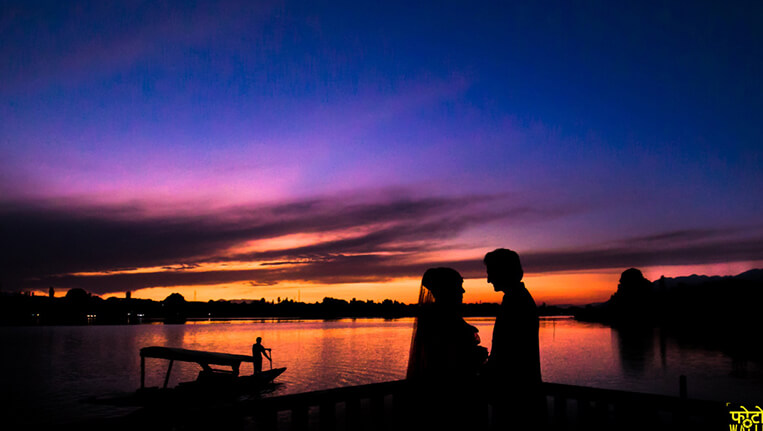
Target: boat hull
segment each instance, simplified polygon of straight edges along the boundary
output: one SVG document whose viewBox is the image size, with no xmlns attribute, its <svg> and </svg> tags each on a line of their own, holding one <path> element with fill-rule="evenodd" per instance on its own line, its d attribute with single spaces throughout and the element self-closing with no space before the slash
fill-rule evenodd
<svg viewBox="0 0 763 431">
<path fill-rule="evenodd" d="M 172 404 L 180 402 L 203 403 L 213 399 L 221 400 L 228 399 L 234 400 L 243 395 L 256 395 L 270 387 L 275 379 L 286 371 L 285 367 L 263 371 L 254 375 L 236 376 L 230 373 L 202 371 L 196 381 L 180 383 L 177 387 L 164 389 L 156 387 L 148 387 L 140 389 L 133 393 L 87 399 L 86 401 L 94 404 L 143 407 Z"/>
<path fill-rule="evenodd" d="M 281 374 L 287 370 L 285 368 L 275 368 L 250 375 L 236 376 L 228 372 L 212 371 L 201 371 L 196 381 L 184 383 L 179 386 L 185 387 L 197 386 L 204 387 L 230 387 L 238 389 L 257 389 L 271 382 Z"/>
</svg>

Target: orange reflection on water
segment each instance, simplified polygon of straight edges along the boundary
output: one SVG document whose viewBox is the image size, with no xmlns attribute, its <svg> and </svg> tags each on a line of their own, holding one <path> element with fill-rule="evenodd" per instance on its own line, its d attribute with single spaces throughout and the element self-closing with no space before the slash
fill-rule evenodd
<svg viewBox="0 0 763 431">
<path fill-rule="evenodd" d="M 566 317 L 540 318 L 539 337 L 542 376 L 544 381 L 556 382 L 570 384 L 591 385 L 590 376 L 595 375 L 605 381 L 616 380 L 619 375 L 620 363 L 615 342 L 610 328 L 603 325 L 579 322 Z M 467 318 L 467 322 L 478 327 L 482 345 L 491 349 L 495 318 Z"/>
<path fill-rule="evenodd" d="M 541 365 L 544 381 L 549 381 L 570 384 L 591 385 L 590 376 L 594 375 L 605 381 L 615 379 L 619 374 L 620 367 L 615 344 L 612 337 L 611 328 L 600 324 L 579 322 L 569 319 L 548 318 L 541 319 L 539 335 L 541 359 Z"/>
<path fill-rule="evenodd" d="M 407 363 L 413 319 L 403 319 L 388 321 L 377 319 L 344 319 L 333 321 L 311 320 L 244 320 L 216 322 L 193 322 L 183 325 L 158 325 L 157 330 L 139 340 L 140 347 L 155 345 L 218 352 L 251 355 L 251 347 L 257 337 L 262 337 L 264 346 L 272 349 L 273 367 L 288 367 L 288 372 L 278 380 L 289 385 L 289 392 L 294 392 L 392 380 L 403 378 Z M 173 369 L 170 384 L 196 379 L 199 369 L 197 364 L 177 363 Z M 147 360 L 148 384 L 155 386 L 161 384 L 167 364 L 165 360 Z M 251 364 L 242 364 L 242 373 L 252 373 Z M 264 367 L 269 368 L 269 362 L 264 360 Z"/>
</svg>

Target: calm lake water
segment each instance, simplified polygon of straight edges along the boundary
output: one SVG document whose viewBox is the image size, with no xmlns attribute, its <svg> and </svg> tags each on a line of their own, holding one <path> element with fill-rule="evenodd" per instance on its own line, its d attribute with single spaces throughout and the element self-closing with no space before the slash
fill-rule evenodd
<svg viewBox="0 0 763 431">
<path fill-rule="evenodd" d="M 38 327 L 1 327 L 0 331 L 3 353 L 0 357 L 0 392 L 3 417 L 15 419 L 16 424 L 64 422 L 86 417 L 102 417 L 128 413 L 130 409 L 90 405 L 81 401 L 89 397 L 134 391 L 140 384 L 139 348 L 153 345 L 244 354 L 250 354 L 255 337 L 261 336 L 265 346 L 273 349 L 273 366 L 287 368 L 274 395 L 401 379 L 405 377 L 413 319 L 347 319 L 327 321 L 303 320 L 239 320 L 216 322 L 193 322 L 183 325 L 166 325 Z M 557 318 L 541 320 L 540 338 L 543 381 L 644 392 L 677 395 L 680 374 L 687 375 L 690 398 L 763 402 L 763 367 L 760 363 L 734 360 L 722 352 L 684 346 L 653 331 L 637 334 L 624 334 L 604 325 L 578 322 L 572 319 Z M 147 359 L 147 386 L 161 386 L 167 366 L 166 361 Z M 174 366 L 170 385 L 195 379 L 200 367 L 194 364 L 178 363 Z M 483 345 L 490 347 L 494 318 L 466 319 L 479 328 Z M 245 364 L 242 373 L 251 373 L 251 364 Z"/>
</svg>

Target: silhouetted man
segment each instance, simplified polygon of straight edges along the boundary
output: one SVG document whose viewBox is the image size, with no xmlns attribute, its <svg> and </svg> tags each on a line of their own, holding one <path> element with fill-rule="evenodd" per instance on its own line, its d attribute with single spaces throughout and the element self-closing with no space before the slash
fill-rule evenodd
<svg viewBox="0 0 763 431">
<path fill-rule="evenodd" d="M 522 425 L 524 429 L 541 427 L 545 419 L 545 402 L 540 391 L 541 376 L 538 339 L 539 323 L 536 304 L 522 281 L 523 271 L 517 252 L 505 249 L 497 249 L 486 254 L 484 261 L 487 272 L 487 281 L 492 284 L 495 290 L 505 292 L 495 323 L 491 350 L 486 367 L 488 378 L 488 392 L 492 399 L 495 425 L 500 429 L 510 425 Z"/>
<path fill-rule="evenodd" d="M 254 374 L 262 372 L 262 358 L 263 354 L 270 362 L 271 359 L 267 352 L 272 350 L 264 347 L 261 343 L 262 339 L 261 337 L 257 337 L 256 342 L 252 347 L 253 364 Z"/>
</svg>

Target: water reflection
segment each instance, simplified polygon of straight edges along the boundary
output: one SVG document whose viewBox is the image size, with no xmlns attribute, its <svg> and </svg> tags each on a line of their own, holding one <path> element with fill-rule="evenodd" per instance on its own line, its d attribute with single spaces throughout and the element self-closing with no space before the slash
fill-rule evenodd
<svg viewBox="0 0 763 431">
<path fill-rule="evenodd" d="M 616 345 L 615 349 L 618 353 L 619 358 L 623 373 L 636 377 L 642 376 L 646 370 L 654 366 L 654 359 L 655 331 L 652 327 L 629 326 L 612 327 L 612 335 L 613 341 Z M 661 361 L 661 368 L 664 368 L 665 363 Z"/>
<path fill-rule="evenodd" d="M 0 375 L 1 414 L 23 424 L 43 420 L 60 423 L 70 417 L 119 414 L 118 410 L 83 404 L 81 400 L 88 397 L 135 390 L 140 384 L 139 348 L 154 345 L 249 355 L 256 336 L 261 336 L 266 347 L 273 348 L 273 367 L 288 367 L 287 372 L 277 379 L 282 384 L 273 391 L 274 395 L 393 380 L 405 378 L 413 320 L 348 319 L 331 321 L 301 320 L 278 321 L 244 320 L 217 322 L 195 322 L 183 325 L 157 325 L 0 328 L 0 339 L 10 355 L 0 355 L 0 368 L 14 371 Z M 565 319 L 545 319 L 540 322 L 541 367 L 544 381 L 597 387 L 677 395 L 679 375 L 688 375 L 690 397 L 722 400 L 763 400 L 763 371 L 760 361 L 742 359 L 718 349 L 706 348 L 695 342 L 688 344 L 667 332 L 623 329 Z M 196 379 L 199 369 L 196 364 L 176 363 L 169 384 Z M 147 385 L 162 385 L 167 361 L 147 360 Z M 466 319 L 479 330 L 483 345 L 490 347 L 494 318 Z M 240 372 L 252 373 L 251 364 L 245 364 Z"/>
</svg>

